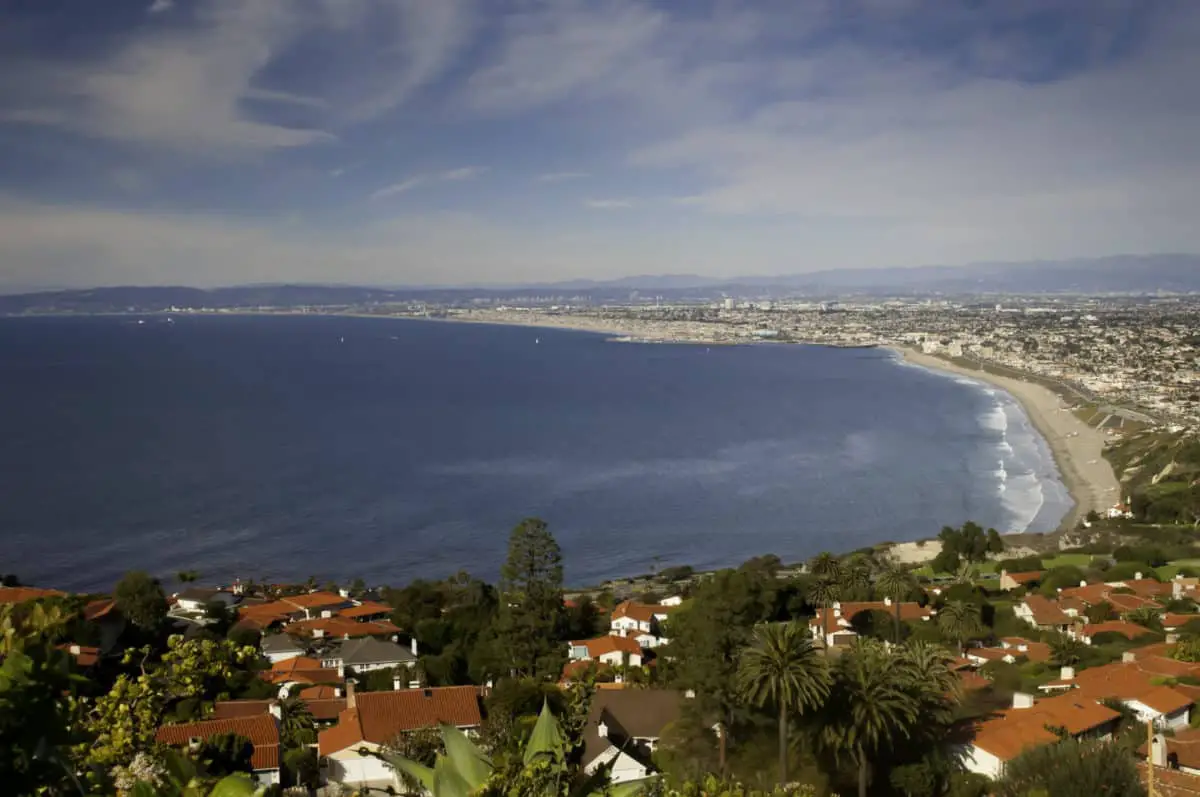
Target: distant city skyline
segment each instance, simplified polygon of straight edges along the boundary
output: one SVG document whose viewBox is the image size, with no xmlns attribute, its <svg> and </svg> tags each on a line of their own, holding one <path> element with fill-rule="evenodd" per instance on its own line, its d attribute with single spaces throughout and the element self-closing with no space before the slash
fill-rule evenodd
<svg viewBox="0 0 1200 797">
<path fill-rule="evenodd" d="M 0 46 L 0 289 L 176 284 L 206 286 L 270 282 L 408 285 L 535 283 L 673 273 L 725 278 L 844 269 L 1095 257 L 1123 253 L 1200 252 L 1200 84 L 1200 4 L 1178 0 L 843 0 L 741 2 L 382 0 L 115 0 L 102 4 L 46 0 L 6 10 Z"/>
</svg>

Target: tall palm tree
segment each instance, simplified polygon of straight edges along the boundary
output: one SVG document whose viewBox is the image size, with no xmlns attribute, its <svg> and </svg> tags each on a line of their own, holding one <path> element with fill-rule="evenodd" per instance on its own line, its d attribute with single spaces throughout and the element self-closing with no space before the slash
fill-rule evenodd
<svg viewBox="0 0 1200 797">
<path fill-rule="evenodd" d="M 280 715 L 280 734 L 285 746 L 296 747 L 312 743 L 315 739 L 315 721 L 305 701 L 296 693 L 292 693 L 279 701 Z"/>
<path fill-rule="evenodd" d="M 780 783 L 787 784 L 787 735 L 788 713 L 794 711 L 801 714 L 822 702 L 828 695 L 831 677 L 824 662 L 818 655 L 804 628 L 796 622 L 760 625 L 755 630 L 751 644 L 740 655 L 737 673 L 738 690 L 744 699 L 760 708 L 770 703 L 778 708 L 778 719 Z"/>
<path fill-rule="evenodd" d="M 944 633 L 956 642 L 961 656 L 965 641 L 979 632 L 981 623 L 979 605 L 959 600 L 955 600 L 947 603 L 938 614 L 938 623 Z"/>
<path fill-rule="evenodd" d="M 863 557 L 857 557 L 842 567 L 841 582 L 844 595 L 850 598 L 860 593 L 865 593 L 869 591 L 872 572 L 871 563 Z"/>
<path fill-rule="evenodd" d="M 822 645 L 828 654 L 827 635 L 829 631 L 830 612 L 834 603 L 838 600 L 841 589 L 840 583 L 833 575 L 827 574 L 819 576 L 810 583 L 808 591 L 808 597 L 811 603 L 821 607 L 822 617 L 821 627 L 822 633 Z"/>
<path fill-rule="evenodd" d="M 894 642 L 900 644 L 901 622 L 901 614 L 900 603 L 910 592 L 915 582 L 912 576 L 907 570 L 895 565 L 889 565 L 879 575 L 876 582 L 877 586 L 882 593 L 893 601 L 895 625 Z"/>
<path fill-rule="evenodd" d="M 946 650 L 941 646 L 923 642 L 898 647 L 899 667 L 902 672 L 902 680 L 910 689 L 910 693 L 917 702 L 921 722 L 917 731 L 930 733 L 940 737 L 945 729 L 953 720 L 953 707 L 961 697 L 961 682 L 951 667 L 952 659 Z"/>
<path fill-rule="evenodd" d="M 840 760 L 848 758 L 857 768 L 859 797 L 866 797 L 872 759 L 882 746 L 897 736 L 910 736 L 919 716 L 919 704 L 912 694 L 909 674 L 902 665 L 898 654 L 890 653 L 881 642 L 861 638 L 839 661 L 834 671 L 834 680 L 819 737 L 820 743 Z"/>
</svg>

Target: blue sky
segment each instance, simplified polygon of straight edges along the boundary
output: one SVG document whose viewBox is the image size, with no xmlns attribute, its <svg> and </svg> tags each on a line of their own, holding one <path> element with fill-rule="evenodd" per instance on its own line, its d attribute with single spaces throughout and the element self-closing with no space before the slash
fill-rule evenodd
<svg viewBox="0 0 1200 797">
<path fill-rule="evenodd" d="M 1200 3 L 1189 0 L 689 0 L 15 0 L 0 2 L 0 288 L 149 284 L 211 285 L 284 280 L 386 284 L 445 284 L 613 277 L 639 273 L 768 274 L 843 268 L 1200 251 Z"/>
</svg>

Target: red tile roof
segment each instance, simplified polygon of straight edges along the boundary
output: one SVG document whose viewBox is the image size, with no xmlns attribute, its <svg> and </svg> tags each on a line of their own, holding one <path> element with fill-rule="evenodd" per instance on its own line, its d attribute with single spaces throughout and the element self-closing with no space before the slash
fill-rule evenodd
<svg viewBox="0 0 1200 797">
<path fill-rule="evenodd" d="M 1161 609 L 1163 608 L 1161 604 L 1152 599 L 1133 594 L 1114 593 L 1110 593 L 1107 598 L 1108 601 L 1113 607 L 1116 612 L 1123 614 L 1135 611 L 1142 608 Z"/>
<path fill-rule="evenodd" d="M 393 611 L 392 607 L 377 602 L 365 601 L 360 605 L 337 611 L 338 616 L 349 618 L 354 618 L 367 617 L 377 615 L 389 615 Z"/>
<path fill-rule="evenodd" d="M 608 635 L 586 640 L 572 641 L 572 646 L 582 646 L 586 648 L 589 656 L 593 659 L 615 652 L 628 653 L 632 655 L 641 655 L 642 649 L 636 639 L 614 635 Z"/>
<path fill-rule="evenodd" d="M 1031 708 L 1006 710 L 999 717 L 984 721 L 977 726 L 974 744 L 1003 761 L 1011 760 L 1029 748 L 1057 742 L 1058 737 L 1047 728 L 1062 727 L 1070 734 L 1077 736 L 1101 727 L 1119 718 L 1120 714 L 1089 698 L 1068 693 L 1056 697 L 1039 700 Z"/>
<path fill-rule="evenodd" d="M 96 647 L 81 646 L 68 643 L 57 646 L 61 649 L 71 654 L 75 659 L 78 666 L 82 668 L 88 668 L 93 666 L 99 661 L 100 655 L 100 649 Z"/>
<path fill-rule="evenodd" d="M 1192 704 L 1191 698 L 1169 687 L 1156 684 L 1157 678 L 1142 668 L 1146 662 L 1137 661 L 1133 662 L 1121 662 L 1081 670 L 1073 679 L 1052 681 L 1044 686 L 1050 687 L 1073 686 L 1073 690 L 1066 693 L 1064 697 L 1074 695 L 1098 701 L 1109 698 L 1125 701 L 1135 700 L 1162 714 L 1170 714 L 1181 710 Z"/>
<path fill-rule="evenodd" d="M 279 732 L 274 718 L 267 713 L 256 716 L 209 720 L 199 722 L 161 726 L 156 733 L 156 741 L 172 747 L 182 747 L 188 745 L 192 739 L 197 738 L 206 740 L 217 735 L 231 733 L 246 737 L 253 745 L 252 765 L 255 770 L 279 769 Z"/>
<path fill-rule="evenodd" d="M 1128 639 L 1134 639 L 1152 631 L 1142 626 L 1124 621 L 1107 621 L 1105 622 L 1085 625 L 1079 632 L 1090 638 L 1101 633 L 1115 633 L 1124 636 Z"/>
<path fill-rule="evenodd" d="M 59 590 L 28 587 L 0 587 L 0 603 L 7 603 L 16 604 L 51 597 L 62 597 L 67 594 Z"/>
<path fill-rule="evenodd" d="M 290 605 L 296 609 L 305 609 L 312 610 L 318 608 L 340 606 L 350 603 L 348 599 L 331 592 L 320 591 L 303 594 L 280 597 L 279 601 Z"/>
<path fill-rule="evenodd" d="M 1176 731 L 1173 736 L 1166 737 L 1168 755 L 1173 754 L 1173 758 L 1178 765 L 1192 769 L 1200 769 L 1200 729 L 1189 728 Z M 1147 753 L 1147 746 L 1143 743 L 1137 752 L 1144 757 Z M 1155 770 L 1157 775 L 1160 770 Z"/>
<path fill-rule="evenodd" d="M 213 713 L 210 719 L 222 720 L 256 716 L 268 714 L 271 706 L 277 701 L 269 700 L 232 700 L 218 701 L 214 704 Z"/>
<path fill-rule="evenodd" d="M 1002 578 L 1006 578 L 1018 584 L 1023 584 L 1040 581 L 1045 571 L 1025 571 L 1027 572 L 1007 573 L 1002 574 Z"/>
<path fill-rule="evenodd" d="M 1164 629 L 1170 630 L 1182 627 L 1192 620 L 1200 620 L 1200 614 L 1190 613 L 1180 613 L 1168 612 L 1162 616 L 1162 622 Z"/>
<path fill-rule="evenodd" d="M 656 612 L 661 612 L 668 608 L 645 604 L 630 600 L 622 602 L 615 607 L 612 613 L 612 620 L 627 617 L 643 623 L 648 623 L 652 621 Z"/>
<path fill-rule="evenodd" d="M 320 732 L 318 740 L 319 754 L 326 756 L 364 742 L 383 744 L 400 733 L 441 724 L 447 724 L 462 728 L 478 727 L 481 723 L 478 688 L 469 686 L 435 688 L 365 693 L 355 696 L 355 707 L 345 709 L 339 716 L 337 726 Z"/>
<path fill-rule="evenodd" d="M 116 609 L 115 599 L 107 598 L 90 601 L 85 606 L 83 612 L 84 619 L 88 621 L 96 621 L 104 618 L 113 613 Z"/>
<path fill-rule="evenodd" d="M 1032 614 L 1035 624 L 1039 626 L 1052 626 L 1067 625 L 1071 624 L 1071 618 L 1063 612 L 1057 604 L 1040 595 L 1027 595 L 1023 600 L 1024 605 L 1029 609 Z"/>
<path fill-rule="evenodd" d="M 1153 778 L 1156 797 L 1200 797 L 1200 776 L 1193 775 L 1176 770 L 1155 767 Z M 1147 768 L 1145 764 L 1139 764 L 1138 766 L 1143 782 L 1148 784 Z"/>
<path fill-rule="evenodd" d="M 327 618 L 316 618 L 296 621 L 287 625 L 285 630 L 290 634 L 310 636 L 322 636 L 328 638 L 355 638 L 368 636 L 387 637 L 397 634 L 400 629 L 388 620 L 360 622 L 353 619 L 340 616 L 334 616 Z"/>
</svg>

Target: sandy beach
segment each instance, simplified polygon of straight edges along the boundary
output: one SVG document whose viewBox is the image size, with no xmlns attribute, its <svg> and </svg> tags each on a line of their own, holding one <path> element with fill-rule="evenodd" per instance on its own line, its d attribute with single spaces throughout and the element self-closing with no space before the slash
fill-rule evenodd
<svg viewBox="0 0 1200 797">
<path fill-rule="evenodd" d="M 892 347 L 909 362 L 929 368 L 958 374 L 996 386 L 1009 393 L 1021 404 L 1032 423 L 1047 441 L 1064 482 L 1076 504 L 1060 526 L 1061 530 L 1075 528 L 1083 517 L 1092 510 L 1103 512 L 1121 501 L 1120 484 L 1103 453 L 1107 438 L 1104 432 L 1087 425 L 1074 414 L 1060 396 L 1040 385 L 1019 379 L 995 375 L 984 371 L 965 368 L 940 358 L 902 347 Z"/>
</svg>

